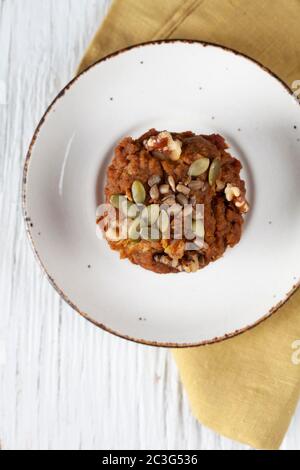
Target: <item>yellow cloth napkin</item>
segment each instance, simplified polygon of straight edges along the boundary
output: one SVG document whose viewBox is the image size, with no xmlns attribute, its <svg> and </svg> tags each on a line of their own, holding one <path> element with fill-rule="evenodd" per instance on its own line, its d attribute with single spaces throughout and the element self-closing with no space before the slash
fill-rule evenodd
<svg viewBox="0 0 300 470">
<path fill-rule="evenodd" d="M 260 449 L 278 449 L 286 431 L 300 395 L 300 364 L 292 360 L 293 349 L 291 344 L 300 339 L 300 290 L 298 290 L 278 312 L 255 328 L 239 336 L 217 344 L 194 348 L 172 350 L 179 368 L 182 381 L 189 397 L 193 413 L 202 423 L 226 436 Z M 300 29 L 299 24 L 300 0 L 202 0 L 115 0 L 103 24 L 96 34 L 79 67 L 80 72 L 102 57 L 121 48 L 138 43 L 156 39 L 173 38 L 184 38 L 204 40 L 219 43 L 247 54 L 268 66 L 290 86 L 294 80 L 300 79 Z"/>
</svg>

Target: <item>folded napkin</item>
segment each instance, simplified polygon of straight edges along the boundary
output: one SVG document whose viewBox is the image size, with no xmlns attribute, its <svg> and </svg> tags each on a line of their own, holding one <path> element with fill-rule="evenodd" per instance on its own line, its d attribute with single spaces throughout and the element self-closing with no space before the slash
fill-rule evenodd
<svg viewBox="0 0 300 470">
<path fill-rule="evenodd" d="M 205 425 L 226 436 L 259 449 L 277 449 L 281 443 L 295 409 L 300 393 L 300 356 L 292 347 L 299 347 L 300 333 L 300 289 L 270 318 L 246 333 L 220 343 L 194 348 L 172 350 L 180 371 L 181 378 L 188 395 L 193 413 Z M 300 30 L 299 26 L 300 8 L 299 0 L 218 0 L 115 0 L 107 16 L 88 49 L 79 67 L 79 72 L 109 53 L 136 43 L 165 38 L 183 38 L 203 40 L 222 44 L 247 54 L 263 63 L 274 71 L 290 86 L 294 80 L 300 79 Z"/>
</svg>

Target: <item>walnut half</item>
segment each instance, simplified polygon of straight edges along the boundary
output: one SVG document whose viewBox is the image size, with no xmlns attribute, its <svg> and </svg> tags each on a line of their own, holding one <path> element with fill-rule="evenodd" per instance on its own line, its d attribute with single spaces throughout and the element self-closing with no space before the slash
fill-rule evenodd
<svg viewBox="0 0 300 470">
<path fill-rule="evenodd" d="M 241 193 L 241 190 L 236 186 L 231 185 L 233 184 L 228 183 L 224 191 L 225 193 L 226 200 L 230 202 L 232 201 L 236 207 L 240 210 L 240 212 L 244 213 L 248 212 L 249 208 L 249 205 L 245 198 Z"/>
<path fill-rule="evenodd" d="M 181 152 L 182 142 L 177 139 L 174 140 L 171 134 L 167 131 L 163 131 L 156 135 L 157 136 L 152 136 L 148 139 L 143 142 L 144 146 L 145 146 L 146 150 L 151 151 L 159 152 L 163 156 L 173 161 L 177 161 L 181 156 Z"/>
</svg>

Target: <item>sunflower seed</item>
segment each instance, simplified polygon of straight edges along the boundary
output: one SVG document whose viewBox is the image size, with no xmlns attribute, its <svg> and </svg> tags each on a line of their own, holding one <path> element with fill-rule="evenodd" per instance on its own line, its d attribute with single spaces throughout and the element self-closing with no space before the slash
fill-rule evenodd
<svg viewBox="0 0 300 470">
<path fill-rule="evenodd" d="M 184 194 L 180 193 L 178 194 L 177 194 L 176 198 L 179 203 L 184 206 L 184 205 L 188 204 L 188 200 L 186 196 Z"/>
<path fill-rule="evenodd" d="M 169 175 L 168 178 L 168 182 L 173 192 L 175 192 L 176 187 L 174 177 L 171 175 Z"/>
<path fill-rule="evenodd" d="M 168 205 L 171 206 L 175 204 L 176 203 L 175 198 L 172 194 L 171 196 L 169 196 L 165 197 L 162 201 L 163 203 Z"/>
<path fill-rule="evenodd" d="M 219 176 L 221 168 L 221 164 L 219 159 L 215 158 L 211 164 L 210 167 L 209 172 L 208 179 L 210 186 L 213 186 Z"/>
<path fill-rule="evenodd" d="M 161 177 L 158 175 L 152 175 L 148 180 L 148 185 L 151 187 L 156 184 L 159 184 L 161 180 Z"/>
<path fill-rule="evenodd" d="M 160 186 L 159 189 L 160 193 L 163 194 L 168 194 L 170 189 L 170 188 L 169 184 L 164 184 Z"/>
<path fill-rule="evenodd" d="M 186 195 L 188 195 L 190 192 L 190 188 L 189 188 L 186 186 L 182 184 L 178 184 L 176 187 L 176 189 L 177 191 Z"/>
<path fill-rule="evenodd" d="M 159 185 L 155 184 L 150 188 L 150 193 L 149 191 L 150 197 L 154 200 L 158 200 L 159 198 L 159 191 L 158 186 Z"/>
<path fill-rule="evenodd" d="M 204 173 L 208 169 L 210 162 L 210 161 L 208 158 L 204 157 L 201 158 L 196 160 L 190 165 L 188 172 L 189 175 L 195 177 L 200 175 Z"/>
<path fill-rule="evenodd" d="M 145 189 L 143 184 L 138 180 L 135 180 L 132 185 L 132 187 L 131 189 L 134 202 L 138 204 L 138 203 L 142 203 L 145 201 L 146 195 Z"/>
<path fill-rule="evenodd" d="M 204 182 L 200 180 L 194 180 L 190 182 L 189 185 L 188 185 L 191 190 L 198 190 L 202 188 L 204 184 Z"/>
</svg>

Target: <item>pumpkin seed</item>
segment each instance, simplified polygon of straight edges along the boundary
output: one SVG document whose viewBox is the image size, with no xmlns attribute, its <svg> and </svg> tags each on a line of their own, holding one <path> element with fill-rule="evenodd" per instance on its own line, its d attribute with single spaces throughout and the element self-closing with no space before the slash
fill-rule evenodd
<svg viewBox="0 0 300 470">
<path fill-rule="evenodd" d="M 123 195 L 119 194 L 115 194 L 110 197 L 110 204 L 115 208 L 120 209 L 121 205 L 122 202 L 126 202 L 127 200 L 127 198 Z"/>
<path fill-rule="evenodd" d="M 204 226 L 203 221 L 198 219 L 199 220 L 193 220 L 192 225 L 192 229 L 196 236 L 203 239 L 204 237 Z"/>
<path fill-rule="evenodd" d="M 158 186 L 159 185 L 155 184 L 150 188 L 150 193 L 149 191 L 150 197 L 154 200 L 158 200 L 159 198 L 159 191 Z"/>
<path fill-rule="evenodd" d="M 148 185 L 151 187 L 156 184 L 159 184 L 161 180 L 161 177 L 158 175 L 152 175 L 148 180 Z"/>
<path fill-rule="evenodd" d="M 208 158 L 204 157 L 201 158 L 196 160 L 190 165 L 188 172 L 189 175 L 195 177 L 200 175 L 204 173 L 208 169 L 210 162 L 210 161 Z"/>
<path fill-rule="evenodd" d="M 159 216 L 160 210 L 159 205 L 157 204 L 149 204 L 151 205 L 145 207 L 143 210 L 141 215 L 142 219 L 146 221 L 148 225 L 154 225 L 157 220 Z"/>
<path fill-rule="evenodd" d="M 158 240 L 160 237 L 159 230 L 155 227 L 151 226 L 153 227 L 142 227 L 140 233 L 141 238 L 145 240 Z"/>
<path fill-rule="evenodd" d="M 217 158 L 215 159 L 214 159 L 210 166 L 208 177 L 209 184 L 212 186 L 214 185 L 216 181 L 219 176 L 221 168 L 221 164 L 219 159 Z"/>
<path fill-rule="evenodd" d="M 139 216 L 135 218 L 131 223 L 128 230 L 128 237 L 132 240 L 138 240 L 140 237 L 139 229 L 140 225 L 140 218 Z"/>
<path fill-rule="evenodd" d="M 167 212 L 163 210 L 160 213 L 158 221 L 158 226 L 163 235 L 164 234 L 169 230 L 169 216 Z"/>
<path fill-rule="evenodd" d="M 140 204 L 144 203 L 144 202 L 146 198 L 146 192 L 144 186 L 139 180 L 135 180 L 132 185 L 131 190 L 133 199 L 135 203 Z"/>
</svg>

